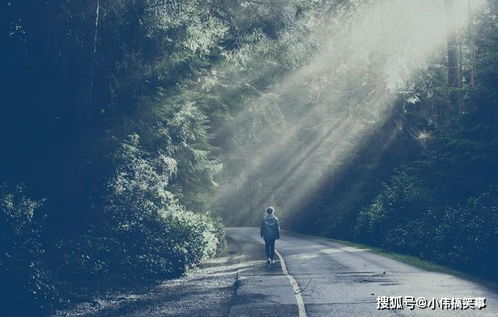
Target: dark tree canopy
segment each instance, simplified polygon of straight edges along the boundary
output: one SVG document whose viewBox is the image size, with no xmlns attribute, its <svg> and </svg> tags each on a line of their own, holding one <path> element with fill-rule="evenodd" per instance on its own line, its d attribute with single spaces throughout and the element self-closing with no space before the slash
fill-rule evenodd
<svg viewBox="0 0 498 317">
<path fill-rule="evenodd" d="M 284 227 L 298 231 L 363 242 L 417 256 L 497 280 L 498 194 L 498 4 L 494 0 L 469 11 L 462 1 L 255 0 L 85 0 L 7 1 L 0 3 L 0 137 L 1 149 L 0 180 L 0 302 L 6 311 L 22 308 L 20 315 L 37 315 L 62 305 L 75 290 L 91 287 L 105 288 L 176 277 L 207 258 L 220 254 L 224 246 L 222 225 L 255 225 L 268 204 L 274 205 Z"/>
</svg>

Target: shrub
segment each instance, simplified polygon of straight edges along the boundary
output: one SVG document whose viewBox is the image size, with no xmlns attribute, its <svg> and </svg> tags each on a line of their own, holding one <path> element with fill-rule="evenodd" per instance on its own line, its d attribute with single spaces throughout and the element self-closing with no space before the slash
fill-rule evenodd
<svg viewBox="0 0 498 317">
<path fill-rule="evenodd" d="M 55 289 L 49 274 L 43 262 L 44 248 L 40 241 L 39 226 L 34 219 L 35 212 L 41 206 L 42 202 L 32 200 L 24 195 L 23 185 L 13 188 L 6 185 L 0 185 L 0 192 L 0 301 L 3 312 L 16 315 L 35 315 L 49 308 L 55 299 Z"/>
<path fill-rule="evenodd" d="M 447 207 L 442 210 L 442 222 L 436 227 L 435 237 L 436 247 L 434 257 L 441 262 L 446 263 L 463 270 L 472 271 L 485 276 L 491 276 L 496 279 L 498 276 L 496 269 L 498 266 L 498 247 L 496 243 L 498 240 L 498 191 L 495 187 L 490 191 L 468 199 L 465 203 L 457 205 L 455 208 Z"/>
<path fill-rule="evenodd" d="M 401 248 L 409 231 L 405 228 L 407 223 L 420 218 L 430 201 L 430 191 L 426 188 L 418 177 L 414 176 L 409 176 L 406 172 L 398 171 L 392 178 L 390 184 L 385 184 L 380 194 L 374 199 L 370 205 L 360 212 L 355 227 L 355 234 L 358 239 L 367 239 L 375 244 L 387 247 L 397 246 L 395 248 Z"/>
<path fill-rule="evenodd" d="M 367 241 L 391 250 L 415 255 L 463 270 L 471 272 L 498 280 L 498 274 L 495 269 L 498 265 L 498 247 L 496 243 L 498 239 L 498 187 L 493 187 L 488 191 L 468 199 L 463 203 L 453 206 L 425 207 L 418 205 L 418 209 L 414 209 L 414 197 L 424 197 L 415 195 L 406 187 L 404 193 L 412 193 L 407 196 L 399 194 L 399 182 L 397 186 L 386 186 L 383 192 L 373 201 L 369 207 L 360 213 L 355 227 L 357 238 L 362 241 Z"/>
<path fill-rule="evenodd" d="M 214 220 L 208 215 L 198 214 L 187 210 L 179 204 L 176 198 L 167 188 L 176 171 L 176 160 L 160 154 L 156 159 L 148 153 L 140 149 L 138 135 L 131 135 L 122 145 L 121 149 L 114 158 L 117 167 L 115 175 L 109 182 L 102 214 L 98 222 L 82 236 L 76 240 L 60 242 L 60 247 L 63 251 L 62 267 L 61 271 L 67 281 L 77 283 L 81 281 L 94 283 L 123 282 L 137 280 L 152 280 L 175 277 L 184 273 L 186 269 L 197 264 L 204 259 L 214 256 L 222 247 L 222 228 L 220 223 Z"/>
</svg>

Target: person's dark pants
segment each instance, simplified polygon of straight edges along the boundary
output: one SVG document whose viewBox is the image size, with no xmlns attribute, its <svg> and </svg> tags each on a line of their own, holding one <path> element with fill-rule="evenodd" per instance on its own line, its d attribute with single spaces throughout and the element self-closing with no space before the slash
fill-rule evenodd
<svg viewBox="0 0 498 317">
<path fill-rule="evenodd" d="M 274 259 L 275 247 L 275 239 L 273 239 L 269 240 L 265 239 L 265 246 L 266 258 L 270 258 L 272 260 Z"/>
</svg>

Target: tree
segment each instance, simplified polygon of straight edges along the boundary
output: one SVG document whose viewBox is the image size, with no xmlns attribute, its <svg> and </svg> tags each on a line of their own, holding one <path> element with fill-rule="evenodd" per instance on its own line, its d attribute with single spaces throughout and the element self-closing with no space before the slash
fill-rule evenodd
<svg viewBox="0 0 498 317">
<path fill-rule="evenodd" d="M 459 57 L 457 36 L 454 13 L 455 0 L 445 0 L 447 32 L 447 44 L 448 66 L 448 82 L 450 103 L 452 108 L 456 108 L 460 113 L 463 111 L 462 104 L 462 98 L 460 90 L 461 88 L 461 76 L 459 66 Z"/>
</svg>

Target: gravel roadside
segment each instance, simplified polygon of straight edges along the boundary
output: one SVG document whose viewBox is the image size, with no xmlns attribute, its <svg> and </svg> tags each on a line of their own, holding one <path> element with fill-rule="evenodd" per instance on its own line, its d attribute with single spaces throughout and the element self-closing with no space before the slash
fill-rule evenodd
<svg viewBox="0 0 498 317">
<path fill-rule="evenodd" d="M 200 267 L 190 272 L 185 276 L 177 279 L 165 281 L 153 287 L 129 290 L 110 291 L 104 296 L 96 297 L 67 309 L 57 311 L 54 317 L 91 316 L 132 316 L 136 317 L 175 316 L 214 316 L 227 316 L 235 294 L 237 275 L 239 265 L 241 258 L 239 246 L 230 240 L 224 256 L 208 260 Z"/>
</svg>

